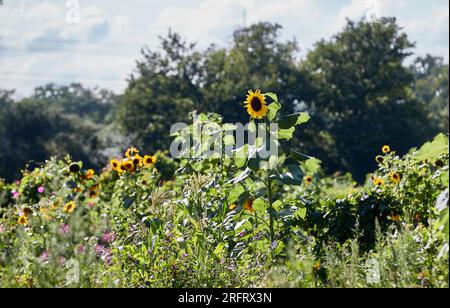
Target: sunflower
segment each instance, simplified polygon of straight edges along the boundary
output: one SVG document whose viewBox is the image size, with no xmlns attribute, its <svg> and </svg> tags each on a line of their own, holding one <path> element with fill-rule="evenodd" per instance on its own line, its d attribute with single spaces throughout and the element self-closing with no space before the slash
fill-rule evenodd
<svg viewBox="0 0 450 308">
<path fill-rule="evenodd" d="M 74 163 L 70 164 L 69 168 L 70 172 L 75 173 L 79 172 L 80 170 L 81 169 L 79 164 L 77 163 Z"/>
<path fill-rule="evenodd" d="M 396 172 L 392 172 L 390 175 L 390 178 L 393 183 L 398 184 L 400 182 L 401 178 L 400 174 Z"/>
<path fill-rule="evenodd" d="M 247 199 L 249 200 L 245 201 L 244 205 L 244 209 L 250 212 L 254 212 L 253 205 L 253 203 L 254 199 Z"/>
<path fill-rule="evenodd" d="M 312 183 L 313 179 L 313 177 L 309 175 L 307 176 L 305 176 L 304 179 L 305 183 L 308 184 Z"/>
<path fill-rule="evenodd" d="M 143 163 L 143 160 L 141 156 L 139 155 L 135 155 L 132 160 L 133 163 L 135 167 L 141 167 Z"/>
<path fill-rule="evenodd" d="M 396 213 L 392 213 L 390 217 L 391 220 L 395 222 L 401 221 L 400 220 L 400 215 Z"/>
<path fill-rule="evenodd" d="M 117 171 L 120 173 L 126 172 L 127 170 L 125 164 L 125 162 L 123 161 L 121 162 L 119 162 L 119 164 L 117 168 Z"/>
<path fill-rule="evenodd" d="M 143 162 L 145 166 L 151 166 L 156 163 L 156 156 L 153 156 L 148 155 L 144 156 Z"/>
<path fill-rule="evenodd" d="M 384 160 L 383 156 L 379 155 L 375 157 L 375 159 L 377 163 L 382 164 Z"/>
<path fill-rule="evenodd" d="M 373 182 L 374 185 L 380 187 L 378 186 L 383 186 L 385 185 L 385 181 L 383 179 L 379 178 L 375 178 L 374 177 Z"/>
<path fill-rule="evenodd" d="M 98 192 L 94 191 L 90 191 L 89 193 L 89 197 L 92 198 L 96 198 L 98 196 Z"/>
<path fill-rule="evenodd" d="M 385 144 L 382 148 L 382 152 L 385 154 L 387 154 L 391 152 L 391 150 L 390 146 L 386 145 Z"/>
<path fill-rule="evenodd" d="M 127 160 L 123 162 L 123 166 L 125 167 L 126 171 L 131 172 L 133 172 L 135 169 L 135 167 L 132 161 L 131 160 Z"/>
<path fill-rule="evenodd" d="M 17 224 L 24 225 L 28 224 L 28 220 L 27 216 L 23 215 L 22 215 L 20 216 L 19 217 L 17 222 L 19 223 Z"/>
<path fill-rule="evenodd" d="M 233 211 L 234 210 L 235 210 L 237 206 L 235 205 L 237 204 L 232 204 L 229 206 L 229 210 Z"/>
<path fill-rule="evenodd" d="M 125 155 L 127 158 L 131 158 L 139 154 L 139 150 L 135 149 L 137 148 L 131 147 L 129 148 L 128 148 L 125 154 Z"/>
<path fill-rule="evenodd" d="M 110 164 L 113 170 L 118 171 L 120 170 L 118 170 L 120 163 L 117 159 L 112 159 L 110 162 Z"/>
<path fill-rule="evenodd" d="M 93 175 L 94 177 L 95 171 L 92 169 L 88 169 L 90 170 L 87 170 L 86 174 L 86 178 L 88 179 L 92 179 Z"/>
<path fill-rule="evenodd" d="M 73 201 L 71 201 L 67 203 L 66 204 L 64 207 L 64 212 L 67 213 L 71 213 L 75 210 L 76 206 L 75 202 Z"/>
<path fill-rule="evenodd" d="M 314 263 L 313 267 L 312 267 L 314 271 L 319 271 L 321 268 L 321 263 L 318 261 Z"/>
<path fill-rule="evenodd" d="M 256 90 L 254 93 L 253 90 L 249 90 L 248 93 L 246 101 L 244 102 L 247 109 L 248 114 L 253 118 L 260 119 L 264 117 L 267 114 L 268 110 L 266 102 L 265 97 L 261 92 L 260 90 Z"/>
</svg>

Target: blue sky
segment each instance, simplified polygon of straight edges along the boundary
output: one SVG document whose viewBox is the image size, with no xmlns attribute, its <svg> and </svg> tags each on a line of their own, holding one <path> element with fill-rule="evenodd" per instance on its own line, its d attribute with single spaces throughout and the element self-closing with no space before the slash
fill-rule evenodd
<svg viewBox="0 0 450 308">
<path fill-rule="evenodd" d="M 342 29 L 346 18 L 356 19 L 368 15 L 395 16 L 412 41 L 417 43 L 416 54 L 423 55 L 427 53 L 444 57 L 448 63 L 449 45 L 449 0 L 250 0 L 47 0 L 5 0 L 0 10 L 0 88 L 17 89 L 18 97 L 30 94 L 34 87 L 49 82 L 64 84 L 77 80 L 91 87 L 98 86 L 120 92 L 126 87 L 125 78 L 133 71 L 135 62 L 140 56 L 140 48 L 145 45 L 155 48 L 158 44 L 157 36 L 166 34 L 169 27 L 182 34 L 187 40 L 197 42 L 201 49 L 212 43 L 224 45 L 229 44 L 233 30 L 240 26 L 260 21 L 271 21 L 280 23 L 283 27 L 283 39 L 295 37 L 301 49 L 300 57 L 304 56 L 317 40 L 329 37 Z M 77 5 L 79 5 L 79 22 L 71 18 Z"/>
</svg>

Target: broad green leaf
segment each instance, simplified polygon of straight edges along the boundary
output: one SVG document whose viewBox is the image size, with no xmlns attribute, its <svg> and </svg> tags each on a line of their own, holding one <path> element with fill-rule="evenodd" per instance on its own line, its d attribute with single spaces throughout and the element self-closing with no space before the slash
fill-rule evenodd
<svg viewBox="0 0 450 308">
<path fill-rule="evenodd" d="M 310 158 L 304 163 L 305 165 L 305 170 L 307 174 L 313 174 L 317 173 L 320 169 L 321 165 L 321 161 L 319 159 L 315 158 Z"/>
<path fill-rule="evenodd" d="M 303 219 L 305 218 L 307 213 L 307 209 L 305 208 L 298 208 L 294 214 L 295 217 Z"/>
<path fill-rule="evenodd" d="M 275 102 L 273 103 L 271 103 L 268 107 L 268 120 L 271 121 L 276 117 L 277 113 L 281 107 L 281 105 Z"/>
<path fill-rule="evenodd" d="M 267 204 L 264 199 L 260 198 L 257 198 L 253 203 L 253 208 L 256 212 L 257 213 L 261 215 L 264 214 L 267 208 Z"/>
<path fill-rule="evenodd" d="M 278 103 L 278 99 L 277 94 L 270 92 L 266 93 L 264 93 L 264 95 L 269 97 L 270 98 L 275 102 Z"/>
<path fill-rule="evenodd" d="M 293 137 L 293 133 L 295 132 L 295 127 L 292 127 L 288 129 L 279 129 L 278 134 L 278 139 L 280 140 L 284 139 L 289 140 Z"/>
<path fill-rule="evenodd" d="M 421 162 L 426 159 L 431 160 L 433 163 L 437 159 L 444 153 L 448 153 L 449 149 L 449 142 L 448 137 L 441 133 L 442 134 L 437 135 L 432 142 L 428 142 L 423 145 L 415 154 L 414 158 L 416 162 Z"/>
<path fill-rule="evenodd" d="M 278 118 L 277 121 L 278 124 L 280 129 L 289 129 L 298 125 L 305 123 L 309 121 L 310 117 L 308 113 L 302 112 L 303 113 L 298 113 L 292 114 Z"/>
<path fill-rule="evenodd" d="M 232 204 L 236 202 L 239 198 L 245 191 L 245 188 L 241 185 L 235 185 L 229 194 L 228 198 L 227 199 L 229 204 Z"/>
</svg>

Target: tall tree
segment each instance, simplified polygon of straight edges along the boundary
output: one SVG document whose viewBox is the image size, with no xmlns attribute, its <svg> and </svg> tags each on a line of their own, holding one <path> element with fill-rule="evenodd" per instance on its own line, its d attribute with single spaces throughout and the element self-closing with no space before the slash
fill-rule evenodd
<svg viewBox="0 0 450 308">
<path fill-rule="evenodd" d="M 391 144 L 393 148 L 401 152 L 407 151 L 410 147 L 421 144 L 425 137 L 424 131 L 421 127 L 426 126 L 426 119 L 423 115 L 424 110 L 421 105 L 411 94 L 411 84 L 414 77 L 410 70 L 403 65 L 404 60 L 411 55 L 410 51 L 414 46 L 396 23 L 395 18 L 382 18 L 376 21 L 370 22 L 364 19 L 358 22 L 348 21 L 344 30 L 328 41 L 323 40 L 315 45 L 315 49 L 309 53 L 306 60 L 302 64 L 302 70 L 308 74 L 314 86 L 314 97 L 308 104 L 308 109 L 312 112 L 313 118 L 310 128 L 308 145 L 312 153 L 319 152 L 319 157 L 324 158 L 329 171 L 339 170 L 350 171 L 359 179 L 363 179 L 366 172 L 373 169 L 375 164 L 373 158 L 383 144 Z"/>
</svg>

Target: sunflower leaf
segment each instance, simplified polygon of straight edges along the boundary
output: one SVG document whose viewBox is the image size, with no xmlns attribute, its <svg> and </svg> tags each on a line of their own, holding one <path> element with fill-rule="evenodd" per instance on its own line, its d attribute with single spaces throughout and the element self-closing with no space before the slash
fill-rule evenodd
<svg viewBox="0 0 450 308">
<path fill-rule="evenodd" d="M 275 102 L 273 103 L 271 103 L 268 107 L 268 120 L 271 121 L 276 117 L 277 113 L 281 107 L 281 105 L 279 103 Z"/>
<path fill-rule="evenodd" d="M 264 95 L 269 97 L 270 98 L 276 103 L 278 104 L 278 99 L 277 94 L 270 92 L 266 93 Z"/>
<path fill-rule="evenodd" d="M 297 113 L 288 115 L 281 117 L 278 118 L 277 121 L 278 124 L 281 129 L 289 129 L 297 125 L 303 124 L 309 121 L 310 117 L 308 113 L 302 112 L 301 113 Z"/>
</svg>

